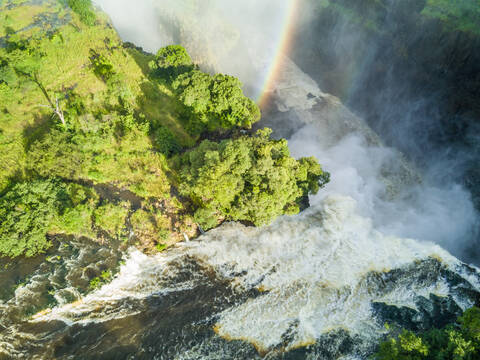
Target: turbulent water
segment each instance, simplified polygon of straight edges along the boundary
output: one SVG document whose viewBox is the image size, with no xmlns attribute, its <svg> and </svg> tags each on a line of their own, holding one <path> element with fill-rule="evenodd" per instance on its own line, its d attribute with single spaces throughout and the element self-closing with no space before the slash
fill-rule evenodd
<svg viewBox="0 0 480 360">
<path fill-rule="evenodd" d="M 124 254 L 124 261 L 113 281 L 85 296 L 76 289 L 86 289 L 84 269 L 100 272 L 106 261 L 114 261 L 122 254 L 113 248 L 99 251 L 100 245 L 75 241 L 57 257 L 49 257 L 46 265 L 33 264 L 34 275 L 3 294 L 1 306 L 0 358 L 31 359 L 208 359 L 366 359 L 380 338 L 386 334 L 385 323 L 416 330 L 442 325 L 453 320 L 465 309 L 480 302 L 480 274 L 477 268 L 462 263 L 443 249 L 470 222 L 473 213 L 467 193 L 460 187 L 438 189 L 422 181 L 420 172 L 397 151 L 383 146 L 380 138 L 336 98 L 321 91 L 315 82 L 286 57 L 279 62 L 280 74 L 267 90 L 272 96 L 265 106 L 262 124 L 273 127 L 277 136 L 287 136 L 293 156 L 315 155 L 332 176 L 332 182 L 317 195 L 310 198 L 311 207 L 299 215 L 279 218 L 270 226 L 255 228 L 229 222 L 193 241 L 182 243 L 160 255 L 148 256 L 133 249 Z M 156 22 L 152 14 L 147 25 Z M 11 274 L 17 274 L 18 268 L 11 268 Z M 146 34 L 145 29 L 138 29 L 138 34 Z M 39 311 L 50 305 L 52 310 Z"/>
<path fill-rule="evenodd" d="M 16 324 L 3 331 L 0 349 L 17 358 L 70 358 L 221 359 L 284 358 L 330 359 L 338 355 L 348 355 L 361 359 L 371 350 L 372 342 L 386 332 L 382 324 L 393 321 L 409 328 L 419 329 L 451 320 L 463 310 L 478 301 L 480 278 L 476 270 L 461 263 L 436 245 L 384 235 L 373 228 L 371 220 L 358 215 L 355 201 L 348 196 L 331 195 L 299 216 L 279 218 L 273 225 L 262 228 L 254 228 L 232 223 L 226 224 L 194 241 L 184 243 L 165 253 L 154 256 L 146 256 L 135 250 L 130 251 L 118 275 L 111 283 L 75 302 L 58 306 L 47 312 L 38 314 L 28 321 Z"/>
</svg>

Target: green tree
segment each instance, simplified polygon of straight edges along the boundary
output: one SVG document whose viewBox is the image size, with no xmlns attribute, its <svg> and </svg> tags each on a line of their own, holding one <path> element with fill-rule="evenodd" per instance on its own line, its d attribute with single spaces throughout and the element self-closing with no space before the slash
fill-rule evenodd
<svg viewBox="0 0 480 360">
<path fill-rule="evenodd" d="M 236 77 L 220 74 L 212 76 L 198 70 L 194 70 L 190 72 L 182 74 L 176 78 L 172 85 L 180 99 L 191 111 L 192 113 L 188 127 L 192 133 L 199 133 L 205 130 L 211 131 L 218 128 L 229 129 L 233 127 L 251 128 L 252 124 L 256 122 L 260 119 L 260 111 L 257 105 L 243 94 L 241 82 Z"/>
<path fill-rule="evenodd" d="M 391 338 L 381 343 L 378 352 L 371 357 L 376 360 L 474 360 L 479 358 L 480 354 L 480 309 L 477 307 L 472 307 L 466 311 L 457 321 L 457 323 L 449 325 L 442 329 L 432 329 L 423 333 L 416 335 L 410 331 L 405 330 L 396 338 Z"/>
<path fill-rule="evenodd" d="M 159 50 L 156 55 L 154 60 L 153 60 L 148 64 L 155 75 L 169 78 L 177 76 L 182 73 L 191 71 L 195 68 L 192 60 L 185 48 L 179 45 L 169 45 Z"/>
<path fill-rule="evenodd" d="M 397 339 L 390 339 L 380 344 L 380 348 L 378 352 L 375 356 L 375 359 L 380 360 L 417 360 L 426 359 L 426 355 L 428 354 L 428 347 L 423 343 L 422 339 L 410 331 L 404 330 L 398 337 Z"/>
<path fill-rule="evenodd" d="M 167 156 L 170 156 L 177 153 L 181 151 L 181 147 L 178 141 L 174 135 L 166 126 L 160 126 L 152 131 L 153 139 L 156 149 L 161 153 Z"/>
<path fill-rule="evenodd" d="M 94 12 L 91 0 L 66 0 L 68 5 L 74 12 L 78 14 L 81 21 L 85 24 L 90 26 L 94 25 L 96 20 L 96 16 Z M 65 0 L 61 1 L 65 3 Z"/>
<path fill-rule="evenodd" d="M 314 158 L 296 160 L 290 156 L 286 140 L 270 140 L 271 129 L 265 129 L 257 132 L 255 136 L 244 136 L 234 140 L 230 139 L 218 143 L 205 140 L 195 149 L 184 154 L 178 159 L 179 179 L 179 189 L 181 194 L 190 198 L 196 208 L 195 219 L 203 227 L 207 229 L 214 227 L 222 219 L 246 221 L 258 225 L 268 224 L 279 215 L 299 213 L 301 201 L 310 193 L 314 193 L 329 180 L 328 173 L 324 172 Z"/>
<path fill-rule="evenodd" d="M 106 82 L 112 78 L 115 74 L 115 71 L 113 65 L 110 60 L 103 55 L 98 53 L 94 50 L 90 48 L 90 61 L 93 68 L 94 73 L 100 78 Z"/>
<path fill-rule="evenodd" d="M 458 320 L 461 326 L 461 327 L 467 338 L 473 340 L 480 348 L 480 308 L 476 307 L 469 308 L 471 309 L 466 310 L 464 314 Z"/>
<path fill-rule="evenodd" d="M 33 256 L 45 250 L 51 245 L 46 235 L 52 223 L 58 215 L 62 213 L 65 207 L 69 202 L 69 198 L 66 185 L 56 180 L 34 180 L 34 181 L 16 184 L 3 195 L 0 200 L 0 254 L 4 256 L 15 257 L 22 255 L 29 256 Z"/>
<path fill-rule="evenodd" d="M 93 188 L 89 188 L 73 183 L 67 185 L 69 198 L 69 206 L 52 222 L 51 231 L 56 234 L 64 234 L 89 237 L 94 239 L 95 235 L 92 229 L 92 222 L 93 212 L 98 202 L 99 198 Z"/>
<path fill-rule="evenodd" d="M 15 87 L 18 81 L 17 77 L 14 70 L 10 65 L 9 67 L 9 62 L 5 59 L 0 59 L 0 84 L 5 84 L 9 86 L 10 87 Z"/>
<path fill-rule="evenodd" d="M 57 96 L 54 101 L 41 81 L 39 74 L 41 68 L 46 54 L 41 51 L 41 35 L 37 38 L 25 39 L 15 34 L 7 36 L 6 43 L 6 57 L 0 59 L 0 83 L 6 83 L 12 86 L 17 83 L 13 77 L 12 69 L 17 76 L 28 81 L 35 83 L 42 93 L 49 105 L 39 104 L 37 105 L 49 108 L 61 121 L 64 126 L 66 125 L 65 118 L 60 104 L 60 100 Z"/>
</svg>

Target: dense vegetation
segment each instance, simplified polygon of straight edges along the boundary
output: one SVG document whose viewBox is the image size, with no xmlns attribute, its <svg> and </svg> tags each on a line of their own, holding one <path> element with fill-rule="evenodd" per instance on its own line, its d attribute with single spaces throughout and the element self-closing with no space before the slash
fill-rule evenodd
<svg viewBox="0 0 480 360">
<path fill-rule="evenodd" d="M 55 217 L 59 216 L 68 197 L 65 185 L 55 181 L 44 181 L 37 180 L 27 183 L 19 183 L 15 185 L 0 198 L 0 254 L 13 257 L 23 254 L 30 256 L 47 248 L 49 245 L 46 235 Z"/>
<path fill-rule="evenodd" d="M 449 30 L 456 30 L 477 35 L 480 35 L 480 2 L 477 0 L 464 0 L 460 1 L 442 0 L 427 0 L 425 7 L 422 12 L 423 15 L 430 18 L 439 19 Z"/>
<path fill-rule="evenodd" d="M 193 70 L 195 67 L 191 58 L 185 49 L 179 45 L 170 45 L 163 48 L 159 49 L 154 60 L 150 61 L 149 66 L 153 72 L 153 76 L 165 77 L 172 79 L 181 74 Z"/>
<path fill-rule="evenodd" d="M 91 0 L 66 0 L 66 2 L 73 11 L 78 14 L 82 22 L 88 25 L 94 25 L 96 17 L 95 13 L 94 13 L 92 5 Z M 63 2 L 64 0 L 60 0 Z"/>
<path fill-rule="evenodd" d="M 139 207 L 155 214 L 162 208 L 163 214 L 155 216 L 152 232 L 146 236 L 139 230 L 133 240 L 141 248 L 154 249 L 162 234 L 162 244 L 169 244 L 183 237 L 181 231 L 193 236 L 195 229 L 184 205 L 171 196 L 166 155 L 179 151 L 184 146 L 191 146 L 196 142 L 183 129 L 178 119 L 183 106 L 166 86 L 148 78 L 148 63 L 153 57 L 132 48 L 124 48 L 117 35 L 100 16 L 95 24 L 86 25 L 82 19 L 54 1 L 46 1 L 43 6 L 29 5 L 2 9 L 0 17 L 11 19 L 11 26 L 24 24 L 17 17 L 31 14 L 30 21 L 34 21 L 37 13 L 48 14 L 49 20 L 58 26 L 46 32 L 42 23 L 23 31 L 21 27 L 8 30 L 5 37 L 5 47 L 0 49 L 0 109 L 2 116 L 0 127 L 0 152 L 4 161 L 0 177 L 0 192 L 4 193 L 1 218 L 2 227 L 2 255 L 17 256 L 23 254 L 30 256 L 46 249 L 53 238 L 64 234 L 107 240 L 126 239 L 126 228 Z M 49 183 L 53 177 L 57 186 L 79 187 L 88 193 L 82 200 L 78 193 L 58 205 L 39 197 L 37 206 L 31 197 L 40 196 L 37 181 Z M 30 212 L 18 224 L 12 220 L 22 208 L 16 206 L 14 200 L 21 204 L 28 203 Z M 17 183 L 29 189 L 17 188 Z"/>
<path fill-rule="evenodd" d="M 229 129 L 236 126 L 246 128 L 250 128 L 252 124 L 260 119 L 260 112 L 257 105 L 251 100 L 245 97 L 241 89 L 242 85 L 238 79 L 232 76 L 217 74 L 213 76 L 202 72 L 198 70 L 182 74 L 176 78 L 172 85 L 179 98 L 193 113 L 186 128 L 193 134 L 198 134 L 206 131 L 212 131 L 219 128 Z"/>
<path fill-rule="evenodd" d="M 269 140 L 270 130 L 265 129 L 257 132 L 255 136 L 244 136 L 234 140 L 230 139 L 218 143 L 205 140 L 197 148 L 182 155 L 177 166 L 179 170 L 179 189 L 181 194 L 189 197 L 196 207 L 195 220 L 206 229 L 216 226 L 222 219 L 247 221 L 256 225 L 268 224 L 279 215 L 299 213 L 302 200 L 310 193 L 316 193 L 320 187 L 328 181 L 328 173 L 324 173 L 315 158 L 303 158 L 298 161 L 289 156 L 289 151 L 286 140 Z"/>
<path fill-rule="evenodd" d="M 472 360 L 480 358 L 480 308 L 474 307 L 469 309 L 458 319 L 456 324 L 450 325 L 442 329 L 433 329 L 417 335 L 410 331 L 405 330 L 395 338 L 391 338 L 380 344 L 379 350 L 372 358 L 376 360 Z"/>
<path fill-rule="evenodd" d="M 199 70 L 182 46 L 166 46 L 152 56 L 129 44 L 123 44 L 102 14 L 94 14 L 90 0 L 46 0 L 40 5 L 0 6 L 0 19 L 11 25 L 3 30 L 5 47 L 0 47 L 0 152 L 4 165 L 0 174 L 0 254 L 12 257 L 23 255 L 32 256 L 47 249 L 54 239 L 66 239 L 65 235 L 95 239 L 110 242 L 128 242 L 148 251 L 161 250 L 186 235 L 193 236 L 197 233 L 196 221 L 209 229 L 225 219 L 242 220 L 259 225 L 267 223 L 278 215 L 297 212 L 304 205 L 307 192 L 314 192 L 329 179 L 313 158 L 296 160 L 289 156 L 286 141 L 271 141 L 265 132 L 218 142 L 205 141 L 198 145 L 200 138 L 238 134 L 239 129 L 248 130 L 260 117 L 259 107 L 244 95 L 238 79 L 224 74 L 209 75 Z M 48 17 L 48 26 L 41 22 Z M 212 186 L 219 190 L 212 195 Z"/>
</svg>

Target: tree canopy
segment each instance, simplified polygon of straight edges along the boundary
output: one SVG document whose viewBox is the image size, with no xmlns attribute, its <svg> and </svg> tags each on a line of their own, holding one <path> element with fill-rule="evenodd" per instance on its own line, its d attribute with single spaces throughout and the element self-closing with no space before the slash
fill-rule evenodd
<svg viewBox="0 0 480 360">
<path fill-rule="evenodd" d="M 180 157 L 177 165 L 179 169 L 179 189 L 181 194 L 190 198 L 196 208 L 195 219 L 203 227 L 207 229 L 214 227 L 221 220 L 238 220 L 260 225 L 268 224 L 279 215 L 288 214 L 297 214 L 300 210 L 300 202 L 310 193 L 314 193 L 329 180 L 329 174 L 323 171 L 314 157 L 296 160 L 290 156 L 286 140 L 270 140 L 271 129 L 258 130 L 255 136 L 248 136 L 216 142 L 205 140 L 196 148 L 184 154 Z"/>
<path fill-rule="evenodd" d="M 194 136 L 206 131 L 213 131 L 219 129 L 230 129 L 234 127 L 251 128 L 252 124 L 260 119 L 260 111 L 255 102 L 245 96 L 242 90 L 242 83 L 235 77 L 222 74 L 211 75 L 201 71 L 193 63 L 185 48 L 179 45 L 170 45 L 159 50 L 154 60 L 149 63 L 153 76 L 164 78 L 171 86 L 177 97 L 185 106 L 188 111 L 184 114 L 187 119 L 186 124 L 187 131 Z"/>
<path fill-rule="evenodd" d="M 150 68 L 158 75 L 175 76 L 179 75 L 179 74 L 193 70 L 194 66 L 193 62 L 191 58 L 184 47 L 180 45 L 169 45 L 158 50 L 154 60 L 149 63 Z"/>
<path fill-rule="evenodd" d="M 260 119 L 260 111 L 257 105 L 243 94 L 241 82 L 236 78 L 232 76 L 221 74 L 217 74 L 213 76 L 198 70 L 194 70 L 190 72 L 182 74 L 173 82 L 173 87 L 177 93 L 181 101 L 192 111 L 194 118 L 190 123 L 190 127 L 193 132 L 200 132 L 204 130 L 212 131 L 218 128 L 229 129 L 233 127 L 251 128 L 252 124 L 256 122 Z"/>
<path fill-rule="evenodd" d="M 62 2 L 66 2 L 71 9 L 78 14 L 81 21 L 85 24 L 91 26 L 95 24 L 96 16 L 94 12 L 91 0 L 61 0 Z"/>
<path fill-rule="evenodd" d="M 66 186 L 55 180 L 36 180 L 29 182 L 19 183 L 14 186 L 3 195 L 0 200 L 0 255 L 14 257 L 21 255 L 32 256 L 44 250 L 51 245 L 46 236 L 46 235 L 55 217 L 61 212 L 69 199 Z"/>
<path fill-rule="evenodd" d="M 259 225 L 272 221 L 277 215 L 298 212 L 305 204 L 306 194 L 317 190 L 328 178 L 313 158 L 295 160 L 289 156 L 286 140 L 270 140 L 266 131 L 219 143 L 206 141 L 198 145 L 200 135 L 223 138 L 236 133 L 235 128 L 248 128 L 261 117 L 258 106 L 244 95 L 240 81 L 234 77 L 222 74 L 212 75 L 200 71 L 183 47 L 174 45 L 160 49 L 154 56 L 122 42 L 102 16 L 90 21 L 75 16 L 91 8 L 90 0 L 60 0 L 71 6 L 59 7 L 57 0 L 44 1 L 43 10 L 58 20 L 52 29 L 37 28 L 31 33 L 28 26 L 11 23 L 15 28 L 4 29 L 4 47 L 0 47 L 0 147 L 4 165 L 0 180 L 0 256 L 32 256 L 47 249 L 52 238 L 67 241 L 70 236 L 113 241 L 126 239 L 142 249 L 163 249 L 171 243 L 196 234 L 198 222 L 208 229 L 225 219 L 240 220 Z M 14 14 L 16 9 L 0 5 L 1 11 Z M 145 78 L 145 64 L 153 70 Z M 30 21 L 33 25 L 38 19 L 32 15 Z"/>
</svg>

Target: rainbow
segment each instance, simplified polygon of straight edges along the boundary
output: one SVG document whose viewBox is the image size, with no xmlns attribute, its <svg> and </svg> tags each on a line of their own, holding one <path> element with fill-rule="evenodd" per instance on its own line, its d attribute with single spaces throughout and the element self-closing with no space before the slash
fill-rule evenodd
<svg viewBox="0 0 480 360">
<path fill-rule="evenodd" d="M 281 63 L 281 59 L 284 55 L 288 54 L 291 48 L 293 40 L 293 29 L 301 0 L 285 0 L 286 2 L 281 23 L 283 24 L 281 31 L 279 33 L 273 53 L 273 59 L 268 66 L 261 90 L 256 102 L 261 106 L 267 102 L 273 90 L 271 88 L 275 80 L 279 73 Z"/>
</svg>

